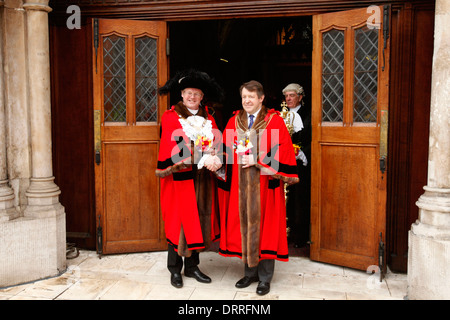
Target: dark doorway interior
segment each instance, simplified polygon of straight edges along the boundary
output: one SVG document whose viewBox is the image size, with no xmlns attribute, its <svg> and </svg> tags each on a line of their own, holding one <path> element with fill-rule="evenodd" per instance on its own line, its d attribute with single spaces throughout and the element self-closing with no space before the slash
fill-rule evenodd
<svg viewBox="0 0 450 320">
<path fill-rule="evenodd" d="M 170 72 L 172 77 L 178 70 L 189 68 L 197 68 L 210 74 L 221 84 L 225 91 L 226 99 L 223 105 L 224 116 L 230 115 L 232 111 L 240 108 L 239 86 L 243 83 L 250 80 L 258 80 L 263 84 L 266 92 L 265 106 L 278 109 L 282 101 L 282 88 L 291 82 L 298 82 L 304 87 L 306 94 L 306 102 L 310 106 L 311 70 L 312 36 L 312 20 L 311 16 L 288 18 L 246 19 L 175 22 L 169 23 L 170 45 Z M 172 97 L 173 101 L 180 97 Z"/>
<path fill-rule="evenodd" d="M 238 89 L 242 83 L 251 80 L 258 80 L 263 84 L 266 97 L 265 106 L 279 110 L 283 100 L 282 89 L 288 84 L 294 82 L 303 86 L 306 94 L 305 98 L 305 106 L 310 108 L 312 39 L 312 16 L 301 17 L 254 19 L 214 20 L 202 21 L 169 22 L 170 44 L 170 77 L 174 76 L 177 71 L 189 68 L 196 68 L 206 72 L 217 80 L 225 90 L 225 100 L 223 104 L 214 106 L 216 120 L 220 129 L 224 128 L 233 111 L 242 108 Z M 295 244 L 290 241 L 290 253 L 296 255 L 309 255 L 308 248 L 296 248 Z M 171 96 L 171 104 L 175 103 L 179 100 L 180 96 Z"/>
</svg>

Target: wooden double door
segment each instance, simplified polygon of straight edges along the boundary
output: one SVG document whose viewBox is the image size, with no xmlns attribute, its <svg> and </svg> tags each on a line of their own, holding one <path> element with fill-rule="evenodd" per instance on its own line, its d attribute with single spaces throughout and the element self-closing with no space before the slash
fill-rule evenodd
<svg viewBox="0 0 450 320">
<path fill-rule="evenodd" d="M 313 128 L 311 190 L 311 259 L 361 269 L 380 264 L 379 243 L 385 236 L 386 172 L 383 167 L 386 159 L 387 114 L 389 61 L 388 38 L 383 31 L 383 7 L 374 7 L 372 11 L 365 9 L 313 16 L 314 43 L 312 73 L 312 124 Z M 94 114 L 96 133 L 96 159 L 95 172 L 98 251 L 105 254 L 110 253 L 159 250 L 166 248 L 159 201 L 159 182 L 155 175 L 159 142 L 160 118 L 168 106 L 167 98 L 157 95 L 157 88 L 165 83 L 168 73 L 166 49 L 167 28 L 165 22 L 114 20 L 94 20 Z"/>
</svg>

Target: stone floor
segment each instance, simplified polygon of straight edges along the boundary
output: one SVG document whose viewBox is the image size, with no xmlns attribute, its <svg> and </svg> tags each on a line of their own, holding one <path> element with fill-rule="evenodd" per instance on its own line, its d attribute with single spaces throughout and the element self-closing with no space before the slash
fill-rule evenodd
<svg viewBox="0 0 450 320">
<path fill-rule="evenodd" d="M 407 284 L 406 274 L 396 274 L 388 272 L 382 282 L 379 281 L 379 275 L 337 266 L 312 261 L 305 257 L 291 257 L 289 262 L 277 262 L 270 293 L 262 297 L 256 294 L 256 283 L 245 289 L 235 289 L 235 283 L 243 274 L 243 266 L 240 259 L 223 257 L 214 252 L 201 253 L 200 269 L 212 278 L 212 284 L 202 284 L 191 278 L 184 277 L 184 287 L 178 290 L 170 285 L 169 273 L 166 267 L 167 252 L 136 253 L 104 256 L 100 259 L 94 251 L 80 251 L 78 257 L 67 260 L 68 268 L 62 275 L 25 284 L 0 289 L 0 300 L 257 300 L 402 300 L 406 298 Z"/>
</svg>

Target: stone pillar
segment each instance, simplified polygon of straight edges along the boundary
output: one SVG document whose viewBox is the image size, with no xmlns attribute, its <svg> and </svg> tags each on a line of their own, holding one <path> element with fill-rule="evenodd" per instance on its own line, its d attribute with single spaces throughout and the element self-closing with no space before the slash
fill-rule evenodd
<svg viewBox="0 0 450 320">
<path fill-rule="evenodd" d="M 4 100 L 6 131 L 5 138 L 1 133 L 2 128 L 0 107 L 0 187 L 3 176 L 2 137 L 6 140 L 7 157 L 6 162 L 8 181 L 14 193 L 13 201 L 15 209 L 19 212 L 19 218 L 0 221 L 0 287 L 9 286 L 58 275 L 66 269 L 66 236 L 64 207 L 59 203 L 60 190 L 53 181 L 51 137 L 51 110 L 48 13 L 51 9 L 48 5 L 48 0 L 0 0 L 3 4 L 0 30 L 3 56 L 3 74 L 0 73 L 3 81 L 1 90 Z M 11 197 L 8 193 L 8 205 Z"/>
<path fill-rule="evenodd" d="M 430 119 L 428 174 L 427 186 L 423 187 L 425 191 L 416 203 L 419 208 L 419 219 L 413 224 L 409 234 L 408 277 L 408 299 L 450 299 L 450 146 L 450 31 L 449 27 L 450 15 L 450 0 L 436 0 L 434 52 L 432 75 L 432 85 Z"/>
<path fill-rule="evenodd" d="M 3 25 L 0 23 L 0 222 L 14 219 L 19 216 L 19 211 L 14 206 L 14 192 L 9 184 L 7 173 L 6 135 L 6 125 L 5 108 L 4 101 L 5 103 L 3 73 Z M 3 11 L 4 2 L 0 0 L 0 22 L 4 22 Z"/>
<path fill-rule="evenodd" d="M 30 185 L 26 193 L 28 201 L 28 206 L 24 213 L 25 216 L 32 216 L 37 217 L 55 214 L 55 210 L 49 210 L 49 206 L 54 206 L 56 210 L 60 205 L 59 198 L 60 191 L 58 186 L 54 182 L 52 163 L 51 117 L 50 75 L 48 13 L 52 9 L 47 5 L 49 0 L 26 0 L 23 7 L 26 11 L 27 22 L 28 70 L 31 142 L 31 150 L 32 176 L 30 180 Z"/>
<path fill-rule="evenodd" d="M 17 0 L 5 0 L 4 4 L 2 20 L 0 22 L 2 24 L 3 58 L 3 72 L 2 76 L 4 88 L 3 95 L 5 106 L 6 126 L 7 166 L 8 178 L 15 195 L 14 203 L 16 208 L 21 211 L 27 202 L 25 191 L 29 188 L 30 170 L 29 119 L 28 113 L 27 74 L 25 31 L 25 16 L 21 1 Z"/>
</svg>

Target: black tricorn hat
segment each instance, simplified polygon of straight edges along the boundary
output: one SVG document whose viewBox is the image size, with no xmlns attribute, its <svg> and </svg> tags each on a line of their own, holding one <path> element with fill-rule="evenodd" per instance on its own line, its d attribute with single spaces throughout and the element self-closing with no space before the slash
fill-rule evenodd
<svg viewBox="0 0 450 320">
<path fill-rule="evenodd" d="M 159 94 L 177 93 L 186 88 L 196 88 L 202 90 L 207 100 L 212 100 L 218 102 L 222 101 L 224 97 L 223 90 L 217 82 L 206 73 L 204 72 L 193 69 L 186 70 L 177 72 L 175 76 L 171 79 L 167 81 L 165 85 L 158 90 Z"/>
</svg>

